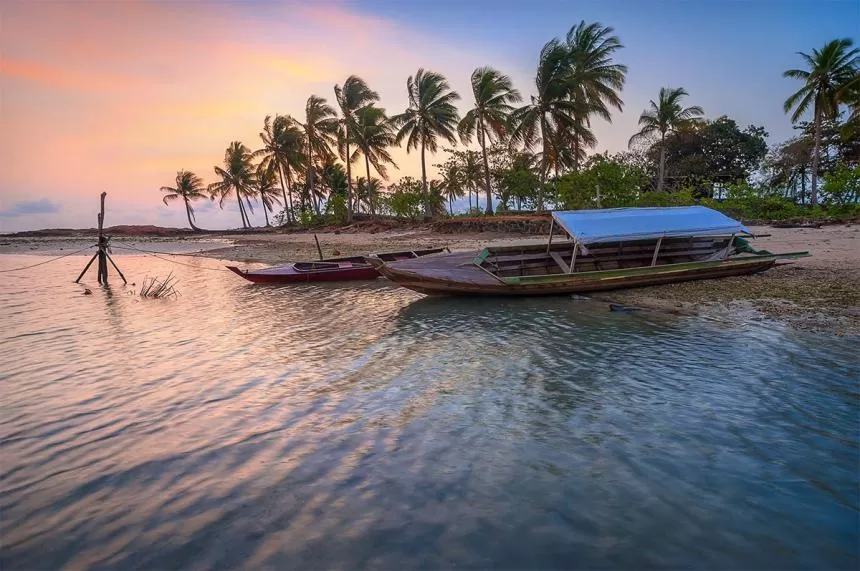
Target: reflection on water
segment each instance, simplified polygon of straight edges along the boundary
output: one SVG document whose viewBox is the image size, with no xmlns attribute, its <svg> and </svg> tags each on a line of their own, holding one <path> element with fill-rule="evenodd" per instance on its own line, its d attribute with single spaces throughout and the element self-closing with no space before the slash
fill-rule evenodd
<svg viewBox="0 0 860 571">
<path fill-rule="evenodd" d="M 0 280 L 3 329 L 0 350 L 0 479 L 0 569 L 88 568 L 440 568 L 444 567 L 587 568 L 696 567 L 733 568 L 856 568 L 858 564 L 858 369 L 855 340 L 827 340 L 788 331 L 686 318 L 607 312 L 605 306 L 560 299 L 425 298 L 380 282 L 343 286 L 264 287 L 247 285 L 211 261 L 187 259 L 196 269 L 149 258 L 123 257 L 121 267 L 134 280 L 175 271 L 183 297 L 173 300 L 141 300 L 118 285 L 86 297 L 73 281 L 83 259 L 70 258 Z M 34 257 L 0 257 L 0 270 L 34 261 Z"/>
</svg>

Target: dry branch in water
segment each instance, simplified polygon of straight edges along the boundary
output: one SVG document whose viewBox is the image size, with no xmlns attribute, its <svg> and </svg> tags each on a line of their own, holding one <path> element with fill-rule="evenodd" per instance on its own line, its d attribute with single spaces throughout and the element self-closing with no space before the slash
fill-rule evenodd
<svg viewBox="0 0 860 571">
<path fill-rule="evenodd" d="M 150 278 L 148 277 L 143 280 L 140 291 L 140 296 L 148 298 L 156 298 L 175 297 L 181 294 L 175 288 L 177 281 L 171 272 L 166 278 L 162 281 L 154 277 Z"/>
</svg>

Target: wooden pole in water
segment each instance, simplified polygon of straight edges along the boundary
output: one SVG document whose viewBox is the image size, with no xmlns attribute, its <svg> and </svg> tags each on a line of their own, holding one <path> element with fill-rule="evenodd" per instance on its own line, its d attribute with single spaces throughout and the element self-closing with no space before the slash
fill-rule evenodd
<svg viewBox="0 0 860 571">
<path fill-rule="evenodd" d="M 314 237 L 316 245 L 318 251 L 319 259 L 323 261 L 324 258 L 320 245 L 318 238 L 316 234 L 314 234 Z"/>
<path fill-rule="evenodd" d="M 97 271 L 98 283 L 108 285 L 108 261 L 112 264 L 126 285 L 127 281 L 122 273 L 107 252 L 109 242 L 109 238 L 104 235 L 104 215 L 106 192 L 102 192 L 100 199 L 100 211 L 98 214 L 98 250 L 75 281 L 78 284 L 94 261 L 98 258 Z"/>
</svg>

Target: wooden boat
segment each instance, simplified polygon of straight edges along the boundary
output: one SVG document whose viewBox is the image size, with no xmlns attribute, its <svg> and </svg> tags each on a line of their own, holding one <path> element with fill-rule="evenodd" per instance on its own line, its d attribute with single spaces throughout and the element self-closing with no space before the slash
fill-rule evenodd
<svg viewBox="0 0 860 571">
<path fill-rule="evenodd" d="M 233 266 L 225 266 L 230 270 L 249 281 L 256 283 L 280 284 L 295 283 L 371 280 L 379 277 L 378 271 L 362 256 L 355 256 L 316 261 L 298 262 L 255 270 L 243 270 Z M 412 259 L 448 251 L 447 247 L 431 249 L 375 254 L 372 258 L 388 262 Z"/>
<path fill-rule="evenodd" d="M 753 235 L 744 226 L 718 212 L 702 207 L 660 208 L 611 209 L 592 211 L 554 212 L 549 243 L 521 246 L 489 247 L 477 252 L 458 252 L 429 258 L 390 262 L 380 259 L 368 259 L 381 274 L 402 286 L 427 294 L 526 295 L 589 292 L 749 274 L 767 270 L 779 260 L 808 256 L 807 251 L 777 255 L 749 248 L 738 238 Z M 564 241 L 552 243 L 553 229 L 559 225 L 569 236 Z"/>
</svg>

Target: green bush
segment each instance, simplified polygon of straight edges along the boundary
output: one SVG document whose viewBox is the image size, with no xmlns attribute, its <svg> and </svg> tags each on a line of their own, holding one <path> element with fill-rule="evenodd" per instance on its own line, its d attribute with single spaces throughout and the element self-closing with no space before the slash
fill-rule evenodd
<svg viewBox="0 0 860 571">
<path fill-rule="evenodd" d="M 644 192 L 638 198 L 635 205 L 642 207 L 659 207 L 682 206 L 692 205 L 696 203 L 692 190 L 688 188 L 685 188 L 675 192 L 657 191 Z"/>
<path fill-rule="evenodd" d="M 345 196 L 341 194 L 335 194 L 329 198 L 326 204 L 326 213 L 327 221 L 336 224 L 345 224 L 348 219 L 348 210 Z"/>
<path fill-rule="evenodd" d="M 850 166 L 840 163 L 830 172 L 825 175 L 821 191 L 821 200 L 824 204 L 849 211 L 855 210 L 860 198 L 860 165 Z"/>
</svg>

